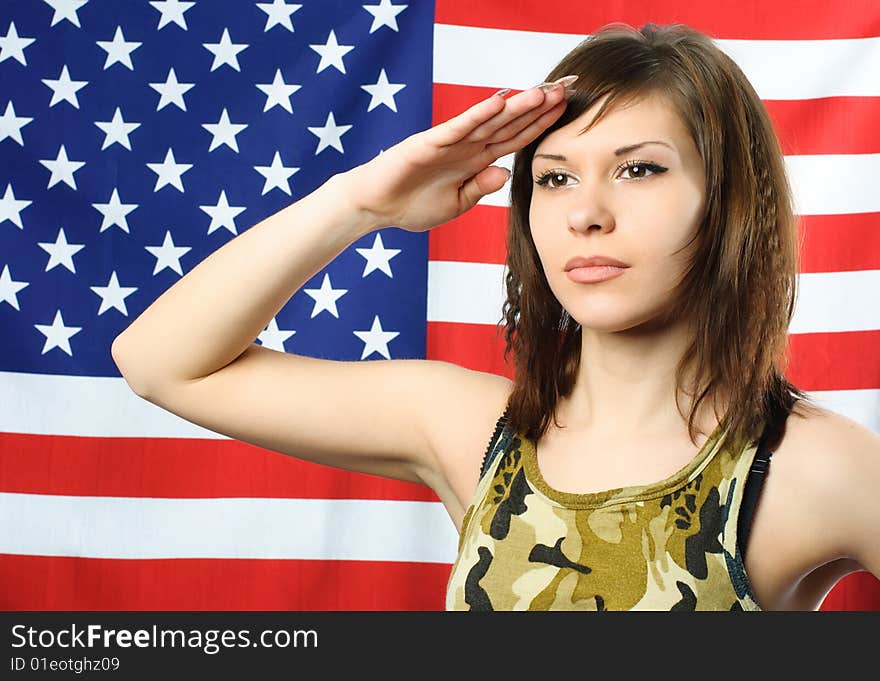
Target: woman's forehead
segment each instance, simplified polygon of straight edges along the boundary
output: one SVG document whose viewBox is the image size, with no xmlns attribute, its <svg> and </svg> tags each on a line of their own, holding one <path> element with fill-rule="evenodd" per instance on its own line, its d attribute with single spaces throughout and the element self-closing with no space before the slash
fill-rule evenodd
<svg viewBox="0 0 880 681">
<path fill-rule="evenodd" d="M 597 151 L 612 151 L 626 145 L 630 145 L 649 140 L 662 140 L 678 151 L 686 142 L 688 132 L 678 114 L 669 101 L 662 97 L 654 96 L 626 102 L 616 102 L 591 129 L 585 130 L 602 105 L 601 99 L 569 123 L 548 134 L 538 145 L 535 153 L 565 153 L 553 148 L 559 143 L 564 143 L 567 148 L 593 148 Z"/>
</svg>

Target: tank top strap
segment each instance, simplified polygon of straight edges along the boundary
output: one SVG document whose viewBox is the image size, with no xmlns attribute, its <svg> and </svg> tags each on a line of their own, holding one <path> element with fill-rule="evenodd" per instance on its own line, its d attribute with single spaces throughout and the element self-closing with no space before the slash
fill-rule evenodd
<svg viewBox="0 0 880 681">
<path fill-rule="evenodd" d="M 496 457 L 505 447 L 510 438 L 510 434 L 508 431 L 508 419 L 509 405 L 498 419 L 484 455 L 479 478 L 482 479 Z"/>
<path fill-rule="evenodd" d="M 757 504 L 770 464 L 770 459 L 781 439 L 788 416 L 793 411 L 794 405 L 799 398 L 793 397 L 790 402 L 774 403 L 771 409 L 771 414 L 759 439 L 755 456 L 746 478 L 738 525 L 738 537 L 737 542 L 744 559 L 752 521 Z"/>
</svg>

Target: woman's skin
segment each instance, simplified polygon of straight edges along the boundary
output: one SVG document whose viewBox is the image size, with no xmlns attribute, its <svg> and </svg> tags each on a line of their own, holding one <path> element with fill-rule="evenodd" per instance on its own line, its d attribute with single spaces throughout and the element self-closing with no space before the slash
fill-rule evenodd
<svg viewBox="0 0 880 681">
<path fill-rule="evenodd" d="M 531 232 L 550 287 L 559 302 L 582 327 L 582 359 L 575 389 L 563 409 L 569 424 L 602 433 L 604 424 L 612 424 L 615 433 L 668 429 L 678 425 L 681 419 L 672 401 L 675 365 L 686 348 L 689 332 L 685 324 L 663 325 L 655 321 L 671 305 L 673 291 L 687 269 L 685 246 L 696 235 L 706 202 L 704 166 L 692 138 L 671 107 L 661 98 L 651 98 L 626 107 L 616 106 L 590 131 L 579 134 L 600 107 L 600 101 L 574 121 L 548 135 L 538 146 L 532 166 L 533 177 L 553 170 L 549 183 L 534 186 L 529 215 Z M 570 280 L 563 268 L 572 255 L 589 256 L 602 254 L 630 264 L 622 276 L 598 283 L 580 283 Z M 648 140 L 667 141 L 673 148 L 653 143 L 615 157 L 614 149 Z M 565 155 L 566 161 L 541 157 L 545 155 Z M 628 161 L 639 161 L 639 165 L 621 168 Z M 666 170 L 649 170 L 651 162 Z"/>
<path fill-rule="evenodd" d="M 702 160 L 691 136 L 666 100 L 657 96 L 615 106 L 589 132 L 581 132 L 602 105 L 602 100 L 567 125 L 552 132 L 538 146 L 532 166 L 533 178 L 544 178 L 544 184 L 534 184 L 529 216 L 531 231 L 550 289 L 572 318 L 582 326 L 581 363 L 573 392 L 559 402 L 558 421 L 565 431 L 553 427 L 541 441 L 542 469 L 546 466 L 547 481 L 557 480 L 564 490 L 607 489 L 633 483 L 633 468 L 645 483 L 661 479 L 684 465 L 696 452 L 687 440 L 686 425 L 675 404 L 675 368 L 693 333 L 684 319 L 665 324 L 660 317 L 673 304 L 673 293 L 688 267 L 688 244 L 697 234 L 705 205 L 705 174 Z M 630 264 L 622 276 L 596 283 L 575 283 L 565 272 L 565 263 L 574 256 L 604 255 Z M 598 479 L 592 466 L 588 476 L 567 451 L 615 452 L 614 460 L 601 466 L 604 472 Z M 698 449 L 718 423 L 703 407 L 699 425 Z M 615 155 L 618 148 L 656 139 L 671 145 L 650 144 Z M 645 448 L 644 442 L 668 443 L 668 451 L 678 451 L 671 461 L 663 448 Z M 688 414 L 691 404 L 683 394 L 681 401 Z"/>
</svg>

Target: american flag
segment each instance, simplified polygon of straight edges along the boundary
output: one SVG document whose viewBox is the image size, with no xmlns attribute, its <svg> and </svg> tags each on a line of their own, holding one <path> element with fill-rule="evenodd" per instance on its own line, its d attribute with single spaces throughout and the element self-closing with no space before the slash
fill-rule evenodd
<svg viewBox="0 0 880 681">
<path fill-rule="evenodd" d="M 436 496 L 427 487 L 310 464 L 207 431 L 136 397 L 121 377 L 110 355 L 111 342 L 146 307 L 201 260 L 247 228 L 314 190 L 332 175 L 363 163 L 407 136 L 451 117 L 500 88 L 524 89 L 538 83 L 567 51 L 605 23 L 685 23 L 709 34 L 741 66 L 765 102 L 778 129 L 802 221 L 803 254 L 800 297 L 791 332 L 789 379 L 835 410 L 880 431 L 880 198 L 874 173 L 880 147 L 880 7 L 875 0 L 849 0 L 844 14 L 829 2 L 715 2 L 668 0 L 600 3 L 487 0 L 348 1 L 6 0 L 0 12 L 0 359 L 0 608 L 9 610 L 440 610 L 458 535 Z M 300 289 L 255 341 L 294 354 L 346 360 L 434 358 L 513 378 L 496 328 L 503 300 L 507 185 L 459 218 L 422 235 L 388 227 L 358 240 Z M 827 597 L 822 609 L 880 609 L 879 581 L 864 571 L 844 578 Z"/>
</svg>

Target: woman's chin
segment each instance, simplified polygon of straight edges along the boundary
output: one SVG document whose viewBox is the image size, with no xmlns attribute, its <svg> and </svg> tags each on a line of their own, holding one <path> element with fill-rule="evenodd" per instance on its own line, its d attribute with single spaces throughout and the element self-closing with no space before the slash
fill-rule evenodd
<svg viewBox="0 0 880 681">
<path fill-rule="evenodd" d="M 647 330 L 656 326 L 659 316 L 655 313 L 643 313 L 621 314 L 620 308 L 613 310 L 609 310 L 605 315 L 594 309 L 587 314 L 574 314 L 570 316 L 584 329 L 602 333 L 616 333 L 641 329 Z"/>
</svg>

